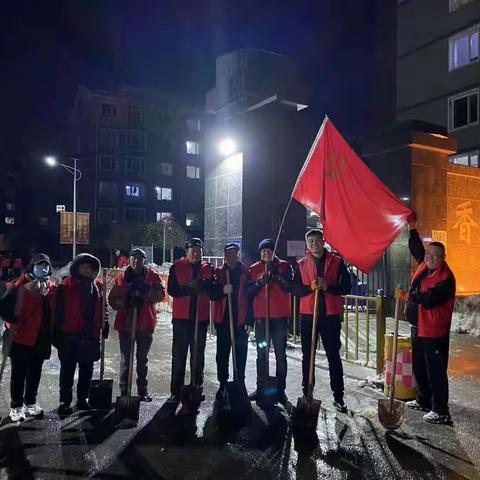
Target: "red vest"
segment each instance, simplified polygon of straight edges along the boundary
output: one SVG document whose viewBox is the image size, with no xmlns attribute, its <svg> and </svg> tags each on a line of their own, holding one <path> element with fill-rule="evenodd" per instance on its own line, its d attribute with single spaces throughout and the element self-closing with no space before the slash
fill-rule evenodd
<svg viewBox="0 0 480 480">
<path fill-rule="evenodd" d="M 126 266 L 128 266 L 128 262 L 127 257 L 123 256 L 125 255 L 120 255 L 117 260 L 116 264 L 116 268 L 122 268 Z"/>
<path fill-rule="evenodd" d="M 290 317 L 291 315 L 291 307 L 290 294 L 282 291 L 280 286 L 273 280 L 268 283 L 269 289 L 269 301 L 270 319 Z M 254 318 L 266 318 L 266 309 L 265 288 L 262 288 L 253 301 L 253 310 Z M 260 261 L 250 266 L 251 275 L 254 282 L 258 281 L 265 273 L 265 264 Z M 290 267 L 289 263 L 283 260 L 279 260 L 278 268 L 279 274 L 284 273 Z"/>
<path fill-rule="evenodd" d="M 191 263 L 187 259 L 185 256 L 183 258 L 175 262 L 175 273 L 177 281 L 180 286 L 185 286 L 193 280 L 193 271 Z M 186 296 L 184 297 L 174 297 L 173 302 L 173 319 L 189 319 L 191 296 Z M 199 295 L 198 305 L 199 311 L 199 321 L 209 321 L 209 298 L 205 291 Z M 213 275 L 213 268 L 209 263 L 202 261 L 199 271 L 198 278 L 202 280 L 212 279 Z"/>
<path fill-rule="evenodd" d="M 418 337 L 437 338 L 449 336 L 452 316 L 455 299 L 455 293 L 451 298 L 446 302 L 439 306 L 431 309 L 426 309 L 419 304 L 418 319 Z M 420 292 L 425 293 L 429 289 L 433 287 L 438 283 L 451 277 L 455 282 L 455 277 L 445 261 L 443 265 L 438 268 L 428 277 L 421 282 Z M 412 279 L 413 283 L 419 275 L 423 273 L 427 267 L 426 263 L 422 262 L 418 267 Z"/>
<path fill-rule="evenodd" d="M 136 330 L 153 330 L 156 325 L 156 303 L 145 303 L 140 307 Z M 128 329 L 128 309 L 124 309 L 116 313 L 114 328 L 120 331 Z M 161 278 L 156 271 L 148 267 L 145 282 L 147 286 L 162 284 Z M 115 284 L 126 291 L 128 286 L 124 279 L 124 273 L 119 273 L 115 279 Z"/>
<path fill-rule="evenodd" d="M 21 276 L 14 284 L 18 289 L 17 298 L 15 309 L 15 314 L 17 321 L 14 325 L 6 323 L 8 329 L 14 328 L 15 332 L 13 339 L 13 343 L 29 346 L 31 347 L 35 345 L 42 324 L 43 316 L 43 296 L 38 292 L 30 292 L 22 286 L 29 281 L 25 276 Z M 55 308 L 56 288 L 53 284 L 49 282 L 49 289 L 47 294 L 47 298 L 50 304 L 50 314 L 51 332 L 53 332 L 53 325 Z"/>
<path fill-rule="evenodd" d="M 64 305 L 62 332 L 83 332 L 85 327 L 85 321 L 83 315 L 82 301 L 80 293 L 79 282 L 71 276 L 67 276 L 62 282 Z M 98 299 L 95 308 L 95 316 L 94 335 L 99 339 L 103 312 L 102 311 L 102 296 L 103 298 L 102 282 L 98 279 L 94 281 L 98 292 Z"/>
<path fill-rule="evenodd" d="M 0 261 L 0 267 L 3 268 L 10 268 L 12 261 L 10 257 L 2 257 Z"/>
<path fill-rule="evenodd" d="M 238 325 L 245 325 L 248 309 L 248 298 L 246 293 L 248 269 L 246 265 L 242 263 L 241 268 L 240 282 L 238 292 L 238 297 L 237 301 L 238 307 Z M 224 321 L 225 310 L 227 307 L 227 297 L 213 302 L 213 318 L 216 323 L 223 323 Z M 226 272 L 223 267 L 215 268 L 215 274 L 218 281 L 223 286 L 227 283 L 226 278 Z"/>
<path fill-rule="evenodd" d="M 326 251 L 324 278 L 328 286 L 334 287 L 338 285 L 338 278 L 341 259 L 336 255 Z M 303 285 L 310 286 L 313 280 L 318 279 L 317 269 L 311 254 L 307 252 L 307 255 L 298 262 L 300 272 Z M 326 315 L 341 315 L 343 312 L 343 300 L 341 296 L 324 292 L 325 298 Z M 314 302 L 315 296 L 312 290 L 312 294 L 302 297 L 300 301 L 300 314 L 313 314 L 314 308 Z"/>
</svg>

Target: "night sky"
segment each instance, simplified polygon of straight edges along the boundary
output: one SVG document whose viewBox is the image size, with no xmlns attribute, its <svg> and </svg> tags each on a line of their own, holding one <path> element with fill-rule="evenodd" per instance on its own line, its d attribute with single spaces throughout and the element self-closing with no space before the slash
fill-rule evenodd
<svg viewBox="0 0 480 480">
<path fill-rule="evenodd" d="M 2 5 L 0 100 L 2 108 L 0 136 L 4 158 L 14 158 L 60 144 L 67 115 L 72 106 L 78 84 L 93 88 L 108 88 L 123 85 L 146 86 L 168 91 L 184 92 L 201 98 L 206 91 L 213 87 L 215 56 L 242 47 L 256 47 L 290 55 L 296 59 L 302 69 L 305 84 L 313 89 L 312 108 L 321 117 L 326 113 L 337 117 L 341 127 L 351 131 L 369 115 L 376 66 L 374 47 L 382 21 L 375 0 L 315 0 L 307 1 L 257 0 L 233 1 L 229 0 L 167 1 L 80 0 L 74 1 L 32 0 Z"/>
</svg>

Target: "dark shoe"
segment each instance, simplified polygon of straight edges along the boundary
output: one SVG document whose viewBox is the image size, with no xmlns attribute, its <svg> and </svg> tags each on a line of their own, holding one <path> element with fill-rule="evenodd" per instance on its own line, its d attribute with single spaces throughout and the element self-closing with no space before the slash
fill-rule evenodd
<svg viewBox="0 0 480 480">
<path fill-rule="evenodd" d="M 86 400 L 80 400 L 82 401 L 77 401 L 76 408 L 77 406 L 77 410 L 80 410 L 87 411 L 91 410 L 91 407 L 88 401 Z"/>
<path fill-rule="evenodd" d="M 223 400 L 225 399 L 226 391 L 226 384 L 222 383 L 221 383 L 217 392 L 216 393 L 216 400 Z"/>
<path fill-rule="evenodd" d="M 430 412 L 424 415 L 423 418 L 426 422 L 434 424 L 451 424 L 451 416 L 448 414 L 444 414 L 442 415 L 437 413 L 433 411 L 430 411 Z"/>
<path fill-rule="evenodd" d="M 257 399 L 257 390 L 254 391 L 254 392 L 249 395 L 249 399 L 252 403 L 252 401 L 256 401 Z"/>
<path fill-rule="evenodd" d="M 57 411 L 58 415 L 62 417 L 65 417 L 73 413 L 73 410 L 70 404 L 61 403 L 58 408 Z"/>
<path fill-rule="evenodd" d="M 279 393 L 278 398 L 278 402 L 283 405 L 287 404 L 289 402 L 287 397 L 284 391 L 280 392 Z"/>
<path fill-rule="evenodd" d="M 149 403 L 150 402 L 153 400 L 151 396 L 147 394 L 141 395 L 139 393 L 140 401 Z"/>
<path fill-rule="evenodd" d="M 343 400 L 334 400 L 333 405 L 338 412 L 343 413 L 347 413 L 348 411 L 348 410 Z"/>
<path fill-rule="evenodd" d="M 167 399 L 167 403 L 173 404 L 177 403 L 176 404 L 180 403 L 180 396 L 177 394 L 173 394 Z"/>
<path fill-rule="evenodd" d="M 421 404 L 416 400 L 406 401 L 406 406 L 411 409 L 416 410 L 427 412 L 430 412 L 431 408 L 427 406 Z"/>
</svg>

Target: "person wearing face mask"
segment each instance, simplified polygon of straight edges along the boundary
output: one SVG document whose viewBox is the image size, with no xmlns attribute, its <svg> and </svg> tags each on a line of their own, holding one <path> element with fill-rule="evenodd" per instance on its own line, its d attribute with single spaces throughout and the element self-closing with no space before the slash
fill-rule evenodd
<svg viewBox="0 0 480 480">
<path fill-rule="evenodd" d="M 442 424 L 451 422 L 448 404 L 449 389 L 447 372 L 449 355 L 449 336 L 455 299 L 456 285 L 455 278 L 445 259 L 445 246 L 439 242 L 431 242 L 424 247 L 416 227 L 416 215 L 412 214 L 408 219 L 410 233 L 409 244 L 410 253 L 418 263 L 418 267 L 412 278 L 412 283 L 408 292 L 398 289 L 397 294 L 406 301 L 405 315 L 411 326 L 412 350 L 412 365 L 417 384 L 417 398 L 406 403 L 409 408 L 426 412 L 423 418 L 427 423 Z"/>
<path fill-rule="evenodd" d="M 156 303 L 161 302 L 165 297 L 164 288 L 160 276 L 153 268 L 145 266 L 146 256 L 145 252 L 139 248 L 131 249 L 129 260 L 129 265 L 126 270 L 115 278 L 115 283 L 109 295 L 109 303 L 116 312 L 117 310 L 114 327 L 119 332 L 120 350 L 121 354 L 120 365 L 120 390 L 122 395 L 126 395 L 128 378 L 128 371 L 131 343 L 131 332 L 130 323 L 132 319 L 133 307 L 139 308 L 136 330 L 137 388 L 138 394 L 143 401 L 149 402 L 153 400 L 148 391 L 147 371 L 148 355 L 153 339 L 153 334 L 156 324 Z"/>
<path fill-rule="evenodd" d="M 4 354 L 9 355 L 11 362 L 11 377 L 10 386 L 11 404 L 10 417 L 13 422 L 24 420 L 28 416 L 39 416 L 44 412 L 36 400 L 44 361 L 50 357 L 51 351 L 56 288 L 49 280 L 52 271 L 49 257 L 44 254 L 37 254 L 32 259 L 23 275 L 9 285 L 7 291 L 0 300 L 0 316 L 6 321 L 3 337 Z"/>
<path fill-rule="evenodd" d="M 270 345 L 266 346 L 266 295 L 265 286 L 269 285 L 269 336 L 273 344 L 276 362 L 276 377 L 280 403 L 285 405 L 288 401 L 285 391 L 287 371 L 287 362 L 286 353 L 288 330 L 288 320 L 291 315 L 291 305 L 290 294 L 292 285 L 293 273 L 290 264 L 274 255 L 275 244 L 272 239 L 264 239 L 259 244 L 260 260 L 249 267 L 252 282 L 249 286 L 248 293 L 253 300 L 253 315 L 255 319 L 255 335 L 257 346 L 257 391 L 266 376 L 266 365 Z M 257 396 L 255 392 L 249 396 L 251 400 L 255 400 Z"/>
<path fill-rule="evenodd" d="M 100 358 L 100 334 L 107 338 L 109 329 L 108 322 L 105 322 L 104 329 L 101 333 L 102 314 L 102 283 L 97 277 L 101 268 L 100 261 L 95 257 L 89 254 L 84 253 L 78 255 L 74 258 L 70 267 L 70 275 L 63 279 L 62 284 L 58 289 L 55 325 L 55 346 L 57 347 L 60 361 L 60 404 L 58 408 L 58 414 L 62 417 L 71 413 L 72 393 L 75 372 L 78 364 L 77 401 L 77 409 L 87 411 L 90 407 L 88 401 L 89 387 L 93 372 L 94 362 Z"/>
<path fill-rule="evenodd" d="M 231 346 L 229 315 L 226 295 L 231 294 L 233 319 L 235 335 L 235 347 L 238 375 L 238 379 L 243 381 L 245 377 L 245 371 L 248 347 L 248 336 L 252 329 L 253 323 L 253 318 L 248 299 L 248 286 L 250 282 L 250 278 L 247 266 L 239 260 L 239 246 L 234 243 L 227 243 L 224 247 L 224 255 L 225 261 L 224 265 L 215 269 L 215 275 L 220 291 L 219 299 L 213 302 L 213 315 L 217 336 L 217 352 L 216 356 L 217 370 L 217 375 L 220 385 L 216 396 L 218 400 L 224 399 L 226 394 L 226 386 L 229 374 L 229 358 Z"/>
<path fill-rule="evenodd" d="M 170 268 L 168 280 L 168 294 L 173 297 L 173 316 L 172 320 L 173 330 L 172 356 L 171 395 L 168 402 L 175 403 L 180 401 L 180 390 L 184 383 L 187 354 L 189 349 L 191 362 L 194 345 L 194 334 L 197 306 L 198 301 L 199 336 L 198 341 L 198 358 L 195 372 L 193 372 L 195 386 L 202 386 L 205 356 L 206 337 L 209 320 L 209 302 L 210 298 L 214 299 L 218 289 L 214 277 L 213 266 L 202 260 L 203 250 L 203 242 L 198 238 L 192 238 L 185 243 L 186 256 L 176 261 Z"/>
</svg>

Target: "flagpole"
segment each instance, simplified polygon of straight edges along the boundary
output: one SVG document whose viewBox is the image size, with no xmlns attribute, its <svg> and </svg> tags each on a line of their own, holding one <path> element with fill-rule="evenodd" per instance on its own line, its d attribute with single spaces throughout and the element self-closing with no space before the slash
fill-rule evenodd
<svg viewBox="0 0 480 480">
<path fill-rule="evenodd" d="M 308 165 L 314 150 L 323 132 L 326 123 L 329 119 L 327 115 L 325 115 L 324 119 L 318 131 L 314 141 L 310 149 L 306 159 L 298 176 L 295 184 L 292 190 L 289 201 L 286 207 L 276 238 L 273 255 L 275 256 L 275 253 L 277 249 L 278 243 L 281 233 L 286 217 L 289 208 L 293 199 L 293 194 L 304 172 Z"/>
</svg>

